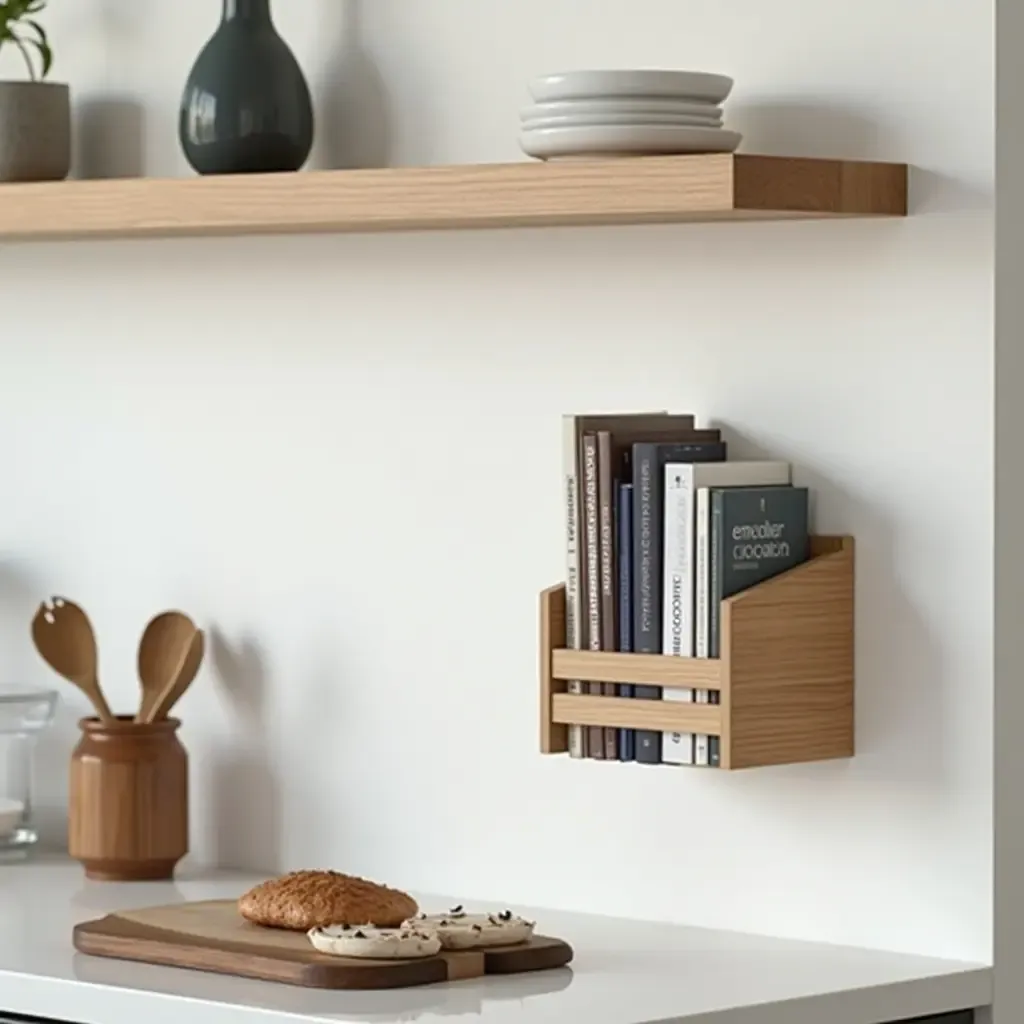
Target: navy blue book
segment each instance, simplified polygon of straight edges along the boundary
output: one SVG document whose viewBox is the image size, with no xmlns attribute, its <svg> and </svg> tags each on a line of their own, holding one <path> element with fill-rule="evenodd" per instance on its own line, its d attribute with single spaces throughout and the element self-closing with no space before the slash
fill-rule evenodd
<svg viewBox="0 0 1024 1024">
<path fill-rule="evenodd" d="M 618 638 L 617 649 L 621 652 L 631 652 L 633 624 L 632 605 L 632 503 L 633 484 L 629 483 L 618 483 L 616 498 L 616 543 L 618 590 Z M 618 734 L 618 760 L 635 761 L 635 729 L 619 729 Z M 619 697 L 633 697 L 633 684 L 618 684 Z"/>
<path fill-rule="evenodd" d="M 632 518 L 633 628 L 632 646 L 635 653 L 661 654 L 663 650 L 662 621 L 663 587 L 664 469 L 669 462 L 692 463 L 725 461 L 727 453 L 726 443 L 719 441 L 681 443 L 635 443 L 632 448 L 633 514 Z M 662 760 L 662 731 L 636 730 L 635 759 L 639 763 L 660 764 Z M 636 685 L 633 696 L 642 699 L 662 699 L 661 687 Z"/>
</svg>

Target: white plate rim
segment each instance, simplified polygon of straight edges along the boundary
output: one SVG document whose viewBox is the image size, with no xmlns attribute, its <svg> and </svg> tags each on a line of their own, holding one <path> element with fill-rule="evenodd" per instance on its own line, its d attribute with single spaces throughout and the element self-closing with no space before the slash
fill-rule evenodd
<svg viewBox="0 0 1024 1024">
<path fill-rule="evenodd" d="M 685 115 L 677 115 L 652 113 L 643 115 L 619 114 L 566 115 L 558 115 L 521 120 L 522 129 L 570 127 L 627 127 L 670 126 L 720 129 L 724 126 L 721 119 L 703 119 Z"/>
<path fill-rule="evenodd" d="M 565 100 L 538 101 L 520 108 L 519 115 L 522 120 L 532 119 L 538 112 L 546 116 L 595 111 L 603 113 L 675 113 L 687 115 L 721 117 L 724 113 L 723 105 L 708 102 L 690 101 L 669 97 L 596 97 Z"/>
<path fill-rule="evenodd" d="M 574 128 L 524 129 L 520 134 L 520 147 L 530 156 L 548 156 L 561 153 L 602 152 L 614 153 L 617 149 L 630 152 L 657 151 L 670 146 L 711 147 L 708 151 L 721 153 L 734 152 L 742 142 L 742 134 L 728 129 L 696 128 L 655 125 L 640 129 L 624 126 Z"/>
<path fill-rule="evenodd" d="M 552 100 L 590 97 L 596 95 L 608 97 L 645 96 L 676 97 L 682 99 L 704 99 L 720 103 L 728 97 L 735 83 L 733 77 L 718 73 L 690 70 L 656 69 L 580 69 L 539 75 L 530 81 L 529 90 L 534 100 Z"/>
</svg>

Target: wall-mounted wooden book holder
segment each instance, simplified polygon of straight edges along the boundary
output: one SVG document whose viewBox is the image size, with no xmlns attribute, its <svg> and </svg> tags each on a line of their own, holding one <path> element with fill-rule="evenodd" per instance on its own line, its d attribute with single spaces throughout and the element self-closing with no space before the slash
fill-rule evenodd
<svg viewBox="0 0 1024 1024">
<path fill-rule="evenodd" d="M 808 562 L 723 601 L 721 620 L 721 657 L 716 660 L 565 649 L 565 585 L 550 588 L 541 594 L 541 751 L 547 755 L 568 752 L 568 725 L 613 727 L 703 734 L 720 737 L 720 768 L 737 769 L 849 757 L 854 754 L 854 543 L 852 537 L 814 537 Z M 718 690 L 718 705 L 566 693 L 567 680 Z"/>
</svg>

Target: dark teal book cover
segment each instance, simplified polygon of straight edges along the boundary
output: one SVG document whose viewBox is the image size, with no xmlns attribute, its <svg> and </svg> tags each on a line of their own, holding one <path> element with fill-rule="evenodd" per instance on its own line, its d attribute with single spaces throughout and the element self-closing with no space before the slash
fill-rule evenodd
<svg viewBox="0 0 1024 1024">
<path fill-rule="evenodd" d="M 809 492 L 807 487 L 769 486 L 761 487 L 712 489 L 710 493 L 711 535 L 709 657 L 719 657 L 720 607 L 722 600 L 786 571 L 807 560 L 809 553 Z"/>
</svg>

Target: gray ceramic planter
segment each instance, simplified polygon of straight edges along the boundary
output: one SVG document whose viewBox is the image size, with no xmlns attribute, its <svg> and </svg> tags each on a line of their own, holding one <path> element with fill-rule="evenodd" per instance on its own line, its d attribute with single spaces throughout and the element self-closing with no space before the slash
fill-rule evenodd
<svg viewBox="0 0 1024 1024">
<path fill-rule="evenodd" d="M 71 126 L 70 93 L 68 85 L 45 82 L 0 82 L 0 182 L 56 181 L 65 179 L 71 171 Z"/>
</svg>

